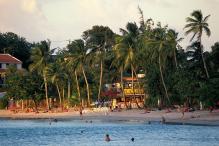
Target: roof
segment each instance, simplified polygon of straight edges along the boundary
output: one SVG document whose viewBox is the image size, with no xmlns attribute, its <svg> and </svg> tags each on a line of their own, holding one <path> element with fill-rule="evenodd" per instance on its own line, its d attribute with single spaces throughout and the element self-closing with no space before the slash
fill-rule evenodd
<svg viewBox="0 0 219 146">
<path fill-rule="evenodd" d="M 0 54 L 0 63 L 10 63 L 17 64 L 21 64 L 22 62 L 18 59 L 9 54 Z"/>
</svg>

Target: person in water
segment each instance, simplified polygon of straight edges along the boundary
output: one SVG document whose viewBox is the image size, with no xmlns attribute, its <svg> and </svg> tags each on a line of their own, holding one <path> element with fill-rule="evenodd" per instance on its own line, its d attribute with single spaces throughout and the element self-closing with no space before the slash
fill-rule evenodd
<svg viewBox="0 0 219 146">
<path fill-rule="evenodd" d="M 135 139 L 132 137 L 131 140 L 133 143 Z"/>
<path fill-rule="evenodd" d="M 109 134 L 106 134 L 105 139 L 106 142 L 112 141 L 111 140 L 109 136 Z"/>
</svg>

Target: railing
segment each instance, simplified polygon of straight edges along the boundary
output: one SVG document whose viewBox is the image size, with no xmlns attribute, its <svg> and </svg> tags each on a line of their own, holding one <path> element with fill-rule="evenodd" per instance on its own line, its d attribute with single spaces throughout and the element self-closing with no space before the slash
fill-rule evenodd
<svg viewBox="0 0 219 146">
<path fill-rule="evenodd" d="M 144 94 L 144 90 L 142 89 L 124 89 L 124 94 L 127 95 L 135 95 L 133 94 L 137 95 L 141 95 Z"/>
</svg>

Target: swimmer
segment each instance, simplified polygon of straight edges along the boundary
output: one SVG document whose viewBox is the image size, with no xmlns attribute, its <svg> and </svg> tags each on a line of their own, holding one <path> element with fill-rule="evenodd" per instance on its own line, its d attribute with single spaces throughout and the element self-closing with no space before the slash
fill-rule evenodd
<svg viewBox="0 0 219 146">
<path fill-rule="evenodd" d="M 132 136 L 131 141 L 134 142 L 134 138 Z"/>
<path fill-rule="evenodd" d="M 111 140 L 109 136 L 109 134 L 106 134 L 105 139 L 106 142 L 112 141 Z"/>
<path fill-rule="evenodd" d="M 161 123 L 163 124 L 167 121 L 166 120 L 162 115 L 162 119 Z"/>
</svg>

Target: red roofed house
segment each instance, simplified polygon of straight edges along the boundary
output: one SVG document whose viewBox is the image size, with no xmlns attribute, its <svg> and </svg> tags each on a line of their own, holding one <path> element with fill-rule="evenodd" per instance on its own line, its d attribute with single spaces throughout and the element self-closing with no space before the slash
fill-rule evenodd
<svg viewBox="0 0 219 146">
<path fill-rule="evenodd" d="M 5 77 L 5 73 L 8 67 L 9 66 L 13 65 L 14 66 L 18 69 L 22 69 L 22 62 L 18 59 L 9 54 L 0 54 L 0 84 L 3 84 L 3 81 L 2 76 L 3 78 Z"/>
</svg>

